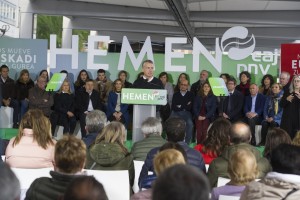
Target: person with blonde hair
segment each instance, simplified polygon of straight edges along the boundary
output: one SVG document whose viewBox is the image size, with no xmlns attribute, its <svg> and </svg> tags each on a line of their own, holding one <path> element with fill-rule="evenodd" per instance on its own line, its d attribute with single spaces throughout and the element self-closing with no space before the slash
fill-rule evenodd
<svg viewBox="0 0 300 200">
<path fill-rule="evenodd" d="M 27 191 L 25 200 L 50 200 L 57 199 L 64 194 L 69 183 L 75 178 L 83 174 L 82 170 L 85 164 L 86 152 L 86 147 L 83 141 L 73 136 L 67 135 L 58 141 L 55 147 L 54 166 L 54 171 L 50 171 L 51 178 L 45 177 L 38 178 L 32 183 L 30 187 Z"/>
<path fill-rule="evenodd" d="M 54 135 L 55 129 L 57 125 L 63 125 L 64 129 L 63 128 L 63 133 L 65 134 L 69 133 L 70 134 L 74 134 L 75 126 L 76 126 L 75 107 L 75 101 L 74 96 L 71 92 L 70 86 L 70 82 L 68 80 L 64 80 L 59 90 L 54 96 L 54 112 L 52 112 L 50 118 L 52 126 L 52 135 Z"/>
<path fill-rule="evenodd" d="M 88 150 L 87 157 L 87 162 L 85 167 L 88 169 L 99 170 L 129 170 L 129 175 L 130 185 L 132 186 L 134 182 L 134 168 L 133 157 L 129 152 L 124 145 L 125 135 L 125 128 L 122 123 L 114 121 L 104 127 L 101 133 L 97 137 L 94 145 L 90 146 Z"/>
<path fill-rule="evenodd" d="M 220 195 L 235 196 L 240 196 L 246 185 L 252 181 L 255 180 L 258 174 L 258 171 L 256 159 L 253 153 L 249 150 L 245 149 L 242 149 L 232 154 L 231 158 L 229 161 L 228 167 L 228 171 L 230 179 L 230 182 L 228 183 L 224 186 L 213 188 L 211 195 L 211 200 L 218 200 Z"/>
<path fill-rule="evenodd" d="M 23 117 L 20 124 L 19 129 L 18 135 L 10 140 L 5 153 L 6 158 L 6 162 L 12 167 L 23 168 L 38 168 L 53 167 L 52 163 L 54 159 L 54 146 L 56 141 L 52 139 L 51 132 L 51 127 L 50 122 L 48 118 L 44 116 L 42 111 L 38 109 L 32 109 L 27 112 Z"/>
<path fill-rule="evenodd" d="M 173 149 L 165 149 L 155 155 L 153 162 L 154 164 L 154 169 L 157 176 L 158 176 L 166 169 L 174 165 L 179 164 L 186 164 L 186 160 L 184 156 L 179 150 Z M 150 189 L 142 191 L 136 194 L 131 197 L 131 200 L 145 200 L 149 199 L 150 200 L 152 195 L 152 190 L 150 187 Z"/>
</svg>

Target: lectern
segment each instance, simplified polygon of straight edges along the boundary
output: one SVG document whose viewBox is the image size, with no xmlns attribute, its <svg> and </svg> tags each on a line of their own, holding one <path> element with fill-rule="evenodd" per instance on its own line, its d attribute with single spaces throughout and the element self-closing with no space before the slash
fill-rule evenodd
<svg viewBox="0 0 300 200">
<path fill-rule="evenodd" d="M 121 94 L 121 103 L 126 104 L 133 104 L 133 112 L 132 141 L 135 142 L 143 139 L 144 137 L 142 133 L 141 132 L 141 125 L 144 120 L 149 117 L 156 117 L 156 106 L 159 105 L 166 105 L 167 103 L 167 92 L 166 90 L 158 89 L 139 89 L 127 88 L 123 88 Z"/>
</svg>

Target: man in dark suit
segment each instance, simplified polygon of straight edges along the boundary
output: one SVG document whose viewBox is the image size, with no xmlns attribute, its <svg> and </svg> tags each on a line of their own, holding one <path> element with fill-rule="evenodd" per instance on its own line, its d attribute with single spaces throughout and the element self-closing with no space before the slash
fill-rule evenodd
<svg viewBox="0 0 300 200">
<path fill-rule="evenodd" d="M 226 97 L 221 103 L 221 111 L 220 115 L 227 119 L 231 121 L 232 123 L 243 119 L 243 109 L 244 97 L 242 93 L 236 90 L 235 91 L 236 84 L 236 80 L 232 77 L 228 80 L 227 84 L 227 88 L 229 92 L 229 96 Z"/>
<path fill-rule="evenodd" d="M 198 93 L 200 89 L 201 87 L 202 89 L 203 84 L 208 80 L 209 72 L 206 70 L 202 70 L 200 73 L 199 80 L 196 82 L 192 84 L 191 88 L 191 92 L 196 96 Z"/>
<path fill-rule="evenodd" d="M 245 118 L 245 122 L 249 125 L 251 132 L 252 136 L 251 143 L 252 145 L 256 145 L 255 138 L 255 125 L 261 124 L 265 101 L 265 96 L 259 93 L 258 92 L 258 86 L 255 84 L 251 84 L 249 89 L 250 91 L 250 96 L 246 96 L 245 99 L 244 110 Z"/>
<path fill-rule="evenodd" d="M 81 131 L 82 138 L 86 136 L 86 131 L 85 129 L 86 123 L 85 121 L 87 113 L 94 110 L 102 110 L 103 108 L 100 97 L 100 93 L 95 90 L 94 89 L 94 81 L 90 79 L 85 82 L 85 88 L 84 90 L 80 90 L 76 93 L 75 102 L 76 114 L 80 121 Z"/>
</svg>

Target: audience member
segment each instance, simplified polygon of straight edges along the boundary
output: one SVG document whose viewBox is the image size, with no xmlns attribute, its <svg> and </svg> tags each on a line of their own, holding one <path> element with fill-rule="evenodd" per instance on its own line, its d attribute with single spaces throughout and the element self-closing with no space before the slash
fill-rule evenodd
<svg viewBox="0 0 300 200">
<path fill-rule="evenodd" d="M 128 76 L 128 72 L 124 70 L 120 70 L 122 71 L 119 71 L 118 76 L 118 80 L 119 78 L 122 82 L 124 86 L 124 88 L 130 88 L 132 87 L 132 83 L 128 82 L 127 80 Z"/>
<path fill-rule="evenodd" d="M 185 121 L 181 118 L 177 117 L 170 117 L 165 123 L 165 129 L 168 141 L 180 144 L 181 146 L 185 151 L 187 156 L 188 164 L 195 166 L 197 169 L 203 171 L 205 174 L 206 170 L 205 165 L 203 159 L 201 155 L 198 151 L 191 148 L 184 142 L 186 125 Z M 139 186 L 141 189 L 141 183 L 147 178 L 148 174 L 148 172 L 154 172 L 153 161 L 154 156 L 156 155 L 159 150 L 159 146 L 149 151 L 147 155 L 146 159 L 141 171 L 139 179 Z"/>
<path fill-rule="evenodd" d="M 2 105 L 4 106 L 13 108 L 13 128 L 18 128 L 19 124 L 19 118 L 20 108 L 18 100 L 16 98 L 16 89 L 15 85 L 14 80 L 9 77 L 8 72 L 9 74 L 9 69 L 7 65 L 2 65 L 0 68 L 1 77 L 0 80 L 1 85 L 2 89 Z"/>
<path fill-rule="evenodd" d="M 96 138 L 101 132 L 107 122 L 107 118 L 105 113 L 99 110 L 94 110 L 86 114 L 86 125 L 85 127 L 87 135 L 83 138 L 82 139 L 86 145 L 86 146 L 88 150 L 90 146 L 95 143 Z"/>
<path fill-rule="evenodd" d="M 283 96 L 280 102 L 280 105 L 283 109 L 282 119 L 281 121 L 280 128 L 284 129 L 290 135 L 291 139 L 293 139 L 297 131 L 300 130 L 300 77 L 298 76 L 294 76 L 293 78 L 290 86 L 289 91 L 285 91 Z"/>
<path fill-rule="evenodd" d="M 188 91 L 189 82 L 187 80 L 183 80 L 180 84 L 180 91 L 175 93 L 173 96 L 172 105 L 172 110 L 171 117 L 177 116 L 180 117 L 185 120 L 186 124 L 186 130 L 185 141 L 188 145 L 191 142 L 193 134 L 193 127 L 194 127 L 192 114 L 193 108 L 193 104 L 194 96 L 192 92 Z"/>
<path fill-rule="evenodd" d="M 256 159 L 258 166 L 258 171 L 259 173 L 258 178 L 261 178 L 265 176 L 265 174 L 271 170 L 270 165 L 267 159 L 261 156 L 260 152 L 256 148 L 249 144 L 251 140 L 251 132 L 249 127 L 246 123 L 238 122 L 231 126 L 229 138 L 230 138 L 230 146 L 227 146 L 218 158 L 215 158 L 211 163 L 208 170 L 207 176 L 210 181 L 211 187 L 216 187 L 217 183 L 218 177 L 222 177 L 229 178 L 228 170 L 228 162 L 233 153 L 242 149 L 246 149 L 252 152 Z"/>
<path fill-rule="evenodd" d="M 229 79 L 230 79 L 230 75 L 227 73 L 222 73 L 219 77 L 223 79 L 225 83 L 226 85 Z"/>
<path fill-rule="evenodd" d="M 206 70 L 202 70 L 200 73 L 199 80 L 197 82 L 193 83 L 191 87 L 191 91 L 194 95 L 195 97 L 199 92 L 199 90 L 203 87 L 204 83 L 208 81 L 209 72 Z"/>
<path fill-rule="evenodd" d="M 268 96 L 272 94 L 271 88 L 274 83 L 274 79 L 272 75 L 268 74 L 267 74 L 265 75 L 264 75 L 261 81 L 261 86 L 259 88 L 259 93 L 263 94 L 264 95 Z"/>
<path fill-rule="evenodd" d="M 246 149 L 242 149 L 233 153 L 228 163 L 228 173 L 230 178 L 230 182 L 229 182 L 224 186 L 213 188 L 211 195 L 211 200 L 219 200 L 219 196 L 221 195 L 232 196 L 237 196 L 239 197 L 245 188 L 246 185 L 252 181 L 256 179 L 258 172 L 257 166 L 256 159 L 252 152 Z"/>
<path fill-rule="evenodd" d="M 64 129 L 63 130 L 63 134 L 67 134 L 68 133 L 72 135 L 74 132 L 76 126 L 75 107 L 75 101 L 74 96 L 71 92 L 70 87 L 70 82 L 67 81 L 69 80 L 64 80 L 59 90 L 54 96 L 54 112 L 51 113 L 50 119 L 52 126 L 52 135 L 54 135 L 56 126 L 59 125 L 63 125 Z"/>
<path fill-rule="evenodd" d="M 132 147 L 131 152 L 133 156 L 133 159 L 136 160 L 145 161 L 147 155 L 150 150 L 156 147 L 160 147 L 161 146 L 166 142 L 161 136 L 162 132 L 162 125 L 160 120 L 154 117 L 149 117 L 142 123 L 141 127 L 141 131 L 145 138 L 142 140 L 134 143 Z"/>
<path fill-rule="evenodd" d="M 49 81 L 49 75 L 47 70 L 45 69 L 43 70 L 41 70 L 39 74 L 39 78 L 41 76 L 45 78 L 46 80 L 46 85 Z"/>
<path fill-rule="evenodd" d="M 242 93 L 235 89 L 236 87 L 236 81 L 235 79 L 231 77 L 228 81 L 227 83 L 227 87 L 229 94 L 230 95 L 226 97 L 220 102 L 219 115 L 227 119 L 232 122 L 234 122 L 242 120 L 243 116 L 242 110 L 243 112 L 244 97 L 242 94 Z"/>
<path fill-rule="evenodd" d="M 18 179 L 14 173 L 7 164 L 3 163 L 0 163 L 0 186 L 1 184 L 0 191 L 0 200 L 20 200 L 20 196 L 21 192 L 20 183 Z"/>
<path fill-rule="evenodd" d="M 87 158 L 86 168 L 96 170 L 128 170 L 129 174 L 130 186 L 133 186 L 134 180 L 134 167 L 133 158 L 124 145 L 125 133 L 125 129 L 124 125 L 119 122 L 112 122 L 105 126 L 100 135 L 98 135 L 96 139 L 95 144 L 88 149 Z"/>
<path fill-rule="evenodd" d="M 291 139 L 287 132 L 282 129 L 278 128 L 271 128 L 273 129 L 269 129 L 267 134 L 265 146 L 263 154 L 264 156 L 265 157 L 270 161 L 272 151 L 279 145 L 283 143 L 290 144 L 292 143 Z"/>
<path fill-rule="evenodd" d="M 194 147 L 194 149 L 198 150 L 201 154 L 204 160 L 205 164 L 209 164 L 213 161 L 212 160 L 221 155 L 225 147 L 229 145 L 229 130 L 231 126 L 231 123 L 227 120 L 223 118 L 218 118 L 218 119 L 214 121 L 212 125 L 209 129 L 208 132 L 207 137 L 204 141 L 203 144 L 199 144 Z"/>
<path fill-rule="evenodd" d="M 138 78 L 133 84 L 133 88 L 150 89 L 162 89 L 164 88 L 162 83 L 158 78 L 154 77 L 154 65 L 153 61 L 149 60 L 145 60 L 142 64 L 143 76 Z"/>
<path fill-rule="evenodd" d="M 155 182 L 154 187 L 153 185 L 152 199 L 159 200 L 181 200 L 185 199 L 192 200 L 209 200 L 209 194 L 210 190 L 209 185 L 207 178 L 204 173 L 194 168 L 193 166 L 179 164 L 171 167 L 162 172 L 158 178 Z"/>
<path fill-rule="evenodd" d="M 33 88 L 34 87 L 34 83 L 32 79 L 31 79 L 29 75 L 29 71 L 27 69 L 23 69 L 20 73 L 18 80 L 16 82 L 16 99 L 19 101 L 20 105 L 20 119 L 21 119 L 28 109 L 29 99 L 28 100 L 29 93 L 29 89 Z"/>
<path fill-rule="evenodd" d="M 82 170 L 84 166 L 86 155 L 86 147 L 84 142 L 74 136 L 66 135 L 62 139 L 58 141 L 55 147 L 54 166 L 54 171 L 50 171 L 51 178 L 45 177 L 38 178 L 32 183 L 30 187 L 27 191 L 25 200 L 52 200 L 57 199 L 64 194 L 65 191 L 71 180 L 80 175 L 83 175 Z"/>
<path fill-rule="evenodd" d="M 128 111 L 128 104 L 121 103 L 121 92 L 124 85 L 120 79 L 116 79 L 113 83 L 113 89 L 109 93 L 107 104 L 107 108 L 106 112 L 108 120 L 111 121 L 116 121 L 120 122 L 124 124 L 127 129 L 128 125 L 130 119 Z"/>
<path fill-rule="evenodd" d="M 212 92 L 209 82 L 204 82 L 206 83 L 203 83 L 201 89 L 200 87 L 199 93 L 196 97 L 193 103 L 193 111 L 195 118 L 196 134 L 197 144 L 203 144 L 203 143 L 207 136 L 207 130 L 209 126 L 214 120 L 216 116 L 217 106 L 217 98 Z"/>
<path fill-rule="evenodd" d="M 78 91 L 84 90 L 86 80 L 89 80 L 90 78 L 86 70 L 85 71 L 84 69 L 80 71 L 77 77 L 77 79 L 74 84 L 75 88 L 75 94 Z"/>
<path fill-rule="evenodd" d="M 166 169 L 177 164 L 185 164 L 186 162 L 184 157 L 182 153 L 179 151 L 175 149 L 165 149 L 156 154 L 153 161 L 154 165 L 154 169 L 156 173 L 157 177 L 158 176 Z M 148 189 L 140 192 L 136 194 L 131 197 L 131 200 L 151 200 L 152 194 L 152 189 L 150 188 Z"/>
<path fill-rule="evenodd" d="M 248 71 L 244 71 L 239 74 L 239 76 L 240 84 L 236 86 L 236 90 L 240 91 L 244 96 L 249 96 L 250 94 L 250 89 L 249 91 L 251 79 L 251 75 Z"/>
<path fill-rule="evenodd" d="M 79 118 L 81 129 L 81 134 L 83 139 L 86 135 L 86 132 L 85 127 L 86 123 L 85 122 L 87 113 L 97 109 L 102 111 L 103 105 L 101 104 L 100 97 L 100 93 L 95 90 L 94 89 L 94 81 L 90 79 L 89 79 L 85 81 L 85 84 L 84 89 L 80 90 L 76 92 L 75 101 L 75 106 L 76 114 L 77 118 Z"/>
<path fill-rule="evenodd" d="M 261 141 L 260 145 L 265 146 L 266 136 L 269 128 L 279 127 L 281 123 L 282 116 L 283 110 L 281 106 L 279 106 L 281 100 L 284 92 L 281 85 L 278 83 L 274 83 L 271 88 L 272 92 L 270 96 L 267 97 L 264 107 L 263 117 L 261 133 Z"/>
<path fill-rule="evenodd" d="M 66 74 L 66 76 L 65 80 L 67 80 L 69 82 L 71 94 L 72 92 L 74 95 L 75 91 L 75 90 L 73 82 L 74 78 L 72 79 L 71 79 L 67 70 L 61 70 L 60 73 L 62 73 Z"/>
<path fill-rule="evenodd" d="M 186 80 L 189 82 L 190 82 L 190 79 L 188 74 L 186 73 L 182 73 L 178 76 L 177 83 L 174 88 L 174 93 L 179 92 L 180 90 L 180 85 L 181 81 Z M 190 84 L 188 87 L 188 91 L 192 90 L 191 89 Z"/>
<path fill-rule="evenodd" d="M 300 199 L 300 147 L 288 144 L 281 144 L 272 151 L 271 160 L 271 164 L 273 171 L 268 173 L 263 179 L 258 182 L 254 181 L 248 184 L 242 194 L 240 199 L 243 200 L 266 199 L 278 200 L 287 199 L 292 200 L 296 200 Z"/>
<path fill-rule="evenodd" d="M 104 189 L 103 185 L 99 182 L 92 176 L 79 176 L 75 178 L 74 178 L 69 185 L 66 190 L 64 196 L 60 199 L 63 200 L 108 200 L 108 198 Z"/>
<path fill-rule="evenodd" d="M 56 141 L 52 139 L 51 134 L 51 125 L 49 119 L 45 117 L 41 111 L 37 109 L 32 109 L 25 113 L 21 121 L 18 134 L 17 136 L 12 138 L 9 143 L 7 147 L 5 155 L 6 157 L 6 161 L 11 167 L 22 168 L 38 168 L 53 167 L 54 153 L 54 146 Z"/>
<path fill-rule="evenodd" d="M 29 96 L 28 94 L 29 102 L 29 109 L 41 109 L 45 116 L 49 118 L 52 112 L 51 107 L 53 104 L 54 103 L 53 96 L 51 93 L 52 92 L 45 91 L 45 87 L 47 83 L 45 77 L 40 76 L 37 80 L 37 84 L 32 88 L 29 91 Z"/>
<path fill-rule="evenodd" d="M 283 71 L 283 73 L 282 71 L 279 77 L 280 84 L 282 85 L 284 92 L 289 91 L 290 85 L 291 84 L 290 79 L 290 73 L 288 72 Z"/>
<path fill-rule="evenodd" d="M 108 96 L 111 90 L 112 90 L 112 86 L 113 86 L 111 81 L 106 77 L 106 73 L 105 70 L 101 69 L 100 68 L 97 72 L 97 78 L 95 80 L 97 84 L 97 87 L 93 88 L 98 91 L 99 91 L 100 95 L 101 103 L 106 106 L 107 106 Z"/>
<path fill-rule="evenodd" d="M 250 95 L 246 96 L 245 99 L 244 107 L 245 121 L 249 126 L 251 131 L 252 136 L 251 139 L 251 143 L 252 145 L 256 145 L 255 132 L 255 127 L 256 125 L 260 125 L 262 120 L 264 107 L 265 103 L 265 96 L 260 93 L 258 93 L 258 88 L 256 84 L 251 84 L 250 87 Z"/>
</svg>

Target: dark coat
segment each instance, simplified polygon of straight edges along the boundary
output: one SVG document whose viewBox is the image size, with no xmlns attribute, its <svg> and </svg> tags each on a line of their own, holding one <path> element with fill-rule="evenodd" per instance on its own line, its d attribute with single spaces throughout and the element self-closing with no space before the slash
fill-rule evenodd
<svg viewBox="0 0 300 200">
<path fill-rule="evenodd" d="M 231 96 L 231 112 L 229 113 L 227 113 L 228 104 L 229 102 L 229 96 L 226 97 L 222 103 L 223 112 L 227 114 L 229 116 L 230 120 L 230 121 L 234 122 L 242 119 L 243 117 L 243 111 L 244 99 L 244 95 L 240 92 L 236 90 L 234 90 L 234 92 Z"/>
<path fill-rule="evenodd" d="M 149 82 L 145 79 L 142 77 L 139 78 L 135 81 L 134 82 L 132 87 L 134 88 L 149 89 L 164 89 L 162 82 L 157 78 L 156 77 L 152 77 L 154 78 Z"/>
<path fill-rule="evenodd" d="M 118 95 L 114 92 L 112 90 L 109 94 L 107 104 L 107 109 L 106 114 L 108 119 L 116 112 L 115 107 L 116 109 Z M 120 108 L 121 106 L 120 111 L 124 117 L 125 119 L 126 128 L 127 126 L 129 121 L 128 104 L 122 104 L 121 102 Z"/>
<path fill-rule="evenodd" d="M 280 128 L 284 129 L 291 137 L 291 139 L 293 139 L 296 133 L 300 128 L 300 99 L 298 99 L 294 94 L 294 100 L 293 98 L 292 102 L 287 101 L 287 97 L 292 94 L 289 92 L 284 92 L 284 94 L 280 102 L 280 106 L 283 108 L 283 112 L 281 121 Z"/>
<path fill-rule="evenodd" d="M 6 83 L 3 82 L 1 77 L 0 76 L 0 81 L 2 88 L 2 98 L 5 99 L 12 98 L 10 99 L 15 99 L 16 97 L 16 89 L 15 85 L 14 80 L 8 77 L 6 81 L 4 82 Z"/>
<path fill-rule="evenodd" d="M 265 98 L 266 100 L 265 96 L 260 93 L 258 93 L 256 98 L 255 107 L 255 114 L 256 112 L 258 116 L 261 120 L 262 119 L 264 108 L 265 102 Z M 244 114 L 249 113 L 247 112 L 251 112 L 252 103 L 252 99 L 251 95 L 245 97 L 244 110 Z"/>
<path fill-rule="evenodd" d="M 80 114 L 81 114 L 88 110 L 89 100 L 90 99 L 91 99 L 94 110 L 99 109 L 97 110 L 101 110 L 103 109 L 103 105 L 102 105 L 99 92 L 98 92 L 95 90 L 92 91 L 91 97 L 89 97 L 89 94 L 84 90 L 80 90 L 76 92 L 75 101 L 75 108 L 77 113 Z"/>
<path fill-rule="evenodd" d="M 17 100 L 25 100 L 23 99 L 28 98 L 29 93 L 29 89 L 33 88 L 34 87 L 34 83 L 31 79 L 26 83 L 24 83 L 19 80 L 17 80 L 15 85 L 16 87 L 16 96 Z"/>
<path fill-rule="evenodd" d="M 211 121 L 213 121 L 214 118 L 216 114 L 217 106 L 217 97 L 214 95 L 208 95 L 206 101 L 205 105 L 206 113 L 205 117 Z M 203 98 L 200 96 L 196 96 L 194 101 L 193 104 L 193 112 L 195 117 L 197 118 L 200 114 L 201 109 L 203 101 Z"/>
</svg>

